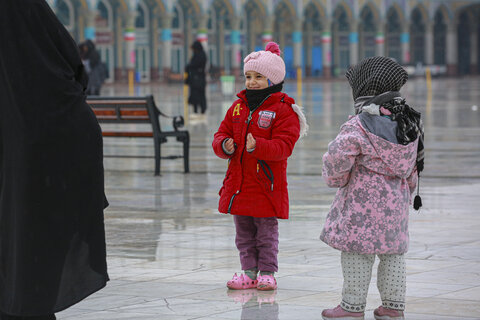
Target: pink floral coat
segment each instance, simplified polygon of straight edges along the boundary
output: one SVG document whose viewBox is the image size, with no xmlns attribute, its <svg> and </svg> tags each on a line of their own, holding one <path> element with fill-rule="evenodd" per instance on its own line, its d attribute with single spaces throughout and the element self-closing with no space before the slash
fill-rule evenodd
<svg viewBox="0 0 480 320">
<path fill-rule="evenodd" d="M 366 254 L 398 254 L 405 253 L 408 249 L 409 236 L 408 231 L 408 214 L 411 195 L 417 185 L 416 162 L 418 140 L 407 145 L 392 143 L 366 130 L 362 125 L 358 116 L 354 116 L 342 126 L 339 134 L 328 146 L 328 150 L 323 157 L 323 175 L 328 186 L 339 188 L 327 217 L 320 239 L 332 247 L 342 251 Z"/>
</svg>

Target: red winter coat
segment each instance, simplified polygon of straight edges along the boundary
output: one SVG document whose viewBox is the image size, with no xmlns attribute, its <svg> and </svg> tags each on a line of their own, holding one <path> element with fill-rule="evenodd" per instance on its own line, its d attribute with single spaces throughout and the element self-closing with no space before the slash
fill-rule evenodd
<svg viewBox="0 0 480 320">
<path fill-rule="evenodd" d="M 280 92 L 272 94 L 252 113 L 248 109 L 245 90 L 237 94 L 238 98 L 229 109 L 217 132 L 214 136 L 213 149 L 217 156 L 224 159 L 229 159 L 229 166 L 220 191 L 219 212 L 257 217 L 270 217 L 275 216 L 282 219 L 287 219 L 289 214 L 289 204 L 286 173 L 287 165 L 287 159 L 292 153 L 295 143 L 299 139 L 300 129 L 299 117 L 292 107 L 294 100 L 284 93 Z M 224 152 L 222 147 L 223 141 L 228 138 L 233 138 L 236 146 L 234 153 L 229 155 Z M 250 132 L 256 140 L 256 146 L 253 152 L 246 152 L 246 136 Z"/>
</svg>

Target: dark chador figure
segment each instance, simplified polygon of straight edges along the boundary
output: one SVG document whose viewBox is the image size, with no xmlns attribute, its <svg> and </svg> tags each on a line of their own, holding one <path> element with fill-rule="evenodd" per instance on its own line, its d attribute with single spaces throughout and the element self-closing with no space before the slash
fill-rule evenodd
<svg viewBox="0 0 480 320">
<path fill-rule="evenodd" d="M 87 84 L 87 78 L 76 44 L 44 0 L 0 0 L 0 7 L 0 102 L 0 319 L 33 319 L 38 320 L 55 319 L 55 313 L 69 307 L 105 286 L 108 279 L 106 264 L 105 240 L 103 211 L 107 203 L 104 193 L 104 180 L 101 130 L 92 111 L 86 103 L 84 91 Z"/>
<path fill-rule="evenodd" d="M 193 43 L 191 47 L 193 51 L 193 55 L 190 61 L 186 67 L 187 77 L 186 83 L 188 84 L 190 90 L 189 94 L 188 103 L 194 106 L 194 113 L 205 113 L 207 107 L 206 102 L 206 77 L 205 70 L 207 61 L 207 57 L 205 52 L 201 43 L 198 40 Z"/>
</svg>

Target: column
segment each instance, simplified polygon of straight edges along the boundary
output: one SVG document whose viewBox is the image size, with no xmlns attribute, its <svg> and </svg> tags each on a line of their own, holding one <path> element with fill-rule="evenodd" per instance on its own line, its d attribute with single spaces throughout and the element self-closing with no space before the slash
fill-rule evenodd
<svg viewBox="0 0 480 320">
<path fill-rule="evenodd" d="M 128 11 L 126 21 L 126 25 L 124 31 L 125 52 L 126 54 L 126 65 L 125 65 L 128 76 L 130 77 L 135 74 L 136 61 L 135 50 L 135 25 L 136 11 Z M 131 81 L 131 79 L 128 80 Z"/>
<path fill-rule="evenodd" d="M 409 64 L 410 62 L 410 35 L 408 31 L 406 29 L 409 27 L 405 28 L 401 35 L 401 44 L 402 64 Z"/>
<path fill-rule="evenodd" d="M 300 20 L 296 20 L 298 21 L 295 24 L 295 29 L 292 34 L 293 47 L 294 53 L 293 51 L 294 59 L 294 67 L 295 69 L 303 67 L 302 66 L 302 48 L 303 44 L 302 39 L 302 24 Z"/>
<path fill-rule="evenodd" d="M 93 41 L 95 41 L 96 32 L 95 25 L 95 18 L 97 14 L 97 10 L 98 0 L 88 0 L 87 3 L 87 7 L 85 11 L 86 23 L 84 29 L 84 36 L 85 40 L 89 39 Z"/>
<path fill-rule="evenodd" d="M 472 25 L 473 26 L 470 37 L 470 42 L 471 50 L 470 57 L 471 63 L 470 70 L 470 74 L 478 74 L 478 68 L 477 70 L 478 60 L 478 22 L 475 21 Z"/>
<path fill-rule="evenodd" d="M 447 42 L 446 46 L 447 52 L 446 58 L 447 62 L 447 75 L 452 76 L 456 76 L 458 73 L 458 38 L 457 34 L 456 21 L 455 21 L 447 26 Z"/>
<path fill-rule="evenodd" d="M 158 27 L 159 23 L 158 20 L 160 15 L 158 7 L 154 11 L 154 18 L 150 19 L 151 23 L 150 27 L 151 31 L 152 51 L 152 62 L 150 70 L 151 80 L 154 81 L 159 80 L 160 76 L 160 70 L 158 54 L 159 46 L 159 40 Z"/>
<path fill-rule="evenodd" d="M 426 24 L 425 42 L 426 56 L 426 65 L 429 66 L 434 64 L 434 44 L 433 27 L 433 23 L 429 21 Z"/>
<path fill-rule="evenodd" d="M 168 82 L 170 78 L 172 58 L 171 54 L 172 48 L 172 31 L 171 27 L 173 18 L 172 14 L 166 13 L 162 19 L 162 25 L 163 27 L 161 31 L 162 51 L 162 63 L 163 77 L 164 81 Z"/>
<path fill-rule="evenodd" d="M 200 41 L 208 57 L 208 27 L 207 29 L 208 16 L 205 14 L 200 15 L 199 24 L 197 31 L 196 40 Z"/>
<path fill-rule="evenodd" d="M 305 76 L 310 77 L 308 76 L 312 76 L 312 67 L 313 63 L 312 59 L 313 37 L 313 27 L 312 23 L 308 23 L 306 26 L 305 34 L 303 38 L 304 38 L 305 41 L 303 45 L 305 51 Z"/>
<path fill-rule="evenodd" d="M 327 79 L 331 79 L 332 54 L 332 46 L 331 27 L 330 29 L 331 24 L 330 21 L 326 21 L 325 25 L 325 29 L 322 34 L 322 44 L 323 66 L 323 77 Z"/>
<path fill-rule="evenodd" d="M 262 42 L 264 47 L 265 47 L 267 43 L 273 41 L 273 18 L 272 16 L 268 16 L 265 20 L 265 26 L 262 37 Z"/>
<path fill-rule="evenodd" d="M 375 42 L 375 54 L 378 56 L 385 56 L 385 36 L 383 32 L 384 31 L 378 31 L 376 35 Z M 382 25 L 383 25 L 383 23 L 379 24 Z"/>
<path fill-rule="evenodd" d="M 230 37 L 232 52 L 232 73 L 235 77 L 239 77 L 242 73 L 240 69 L 241 64 L 242 60 L 241 51 L 241 44 L 240 21 L 240 17 L 234 17 L 232 21 L 232 28 L 231 32 Z"/>
<path fill-rule="evenodd" d="M 359 51 L 359 40 L 358 29 L 358 25 L 357 21 L 355 21 L 351 23 L 352 28 L 349 35 L 350 59 L 350 65 L 354 65 L 358 63 Z"/>
</svg>

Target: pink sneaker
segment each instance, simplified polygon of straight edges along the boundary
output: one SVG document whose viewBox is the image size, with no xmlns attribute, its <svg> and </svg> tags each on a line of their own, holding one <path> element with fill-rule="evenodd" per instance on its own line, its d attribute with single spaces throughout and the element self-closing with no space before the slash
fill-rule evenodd
<svg viewBox="0 0 480 320">
<path fill-rule="evenodd" d="M 274 290 L 277 288 L 277 284 L 276 280 L 273 275 L 259 275 L 257 278 L 258 282 L 257 287 L 258 290 L 265 291 Z"/>
<path fill-rule="evenodd" d="M 386 308 L 382 306 L 381 306 L 374 310 L 374 318 L 377 320 L 404 320 L 404 315 L 403 311 Z"/>
<path fill-rule="evenodd" d="M 332 309 L 324 309 L 322 312 L 322 318 L 325 320 L 363 320 L 364 318 L 364 312 L 348 312 L 342 309 L 340 305 L 338 305 L 338 306 Z"/>
<path fill-rule="evenodd" d="M 255 288 L 257 287 L 258 280 L 253 280 L 247 275 L 242 273 L 239 277 L 236 272 L 232 279 L 227 282 L 227 287 L 234 290 L 239 290 Z"/>
</svg>

